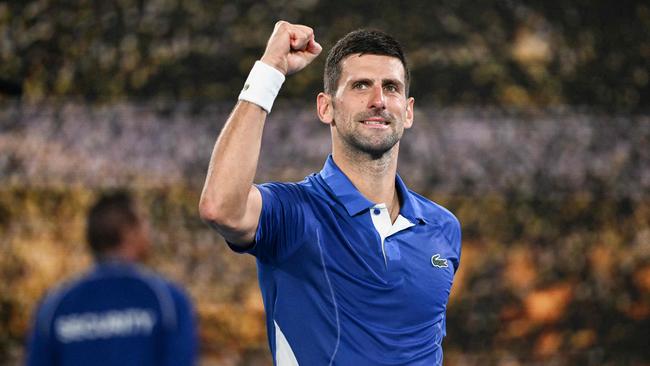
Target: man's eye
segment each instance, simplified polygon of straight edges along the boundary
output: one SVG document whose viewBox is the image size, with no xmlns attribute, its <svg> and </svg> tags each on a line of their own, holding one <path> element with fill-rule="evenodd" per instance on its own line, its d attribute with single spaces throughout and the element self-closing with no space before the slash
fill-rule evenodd
<svg viewBox="0 0 650 366">
<path fill-rule="evenodd" d="M 355 83 L 353 86 L 354 89 L 358 89 L 360 90 L 367 89 L 368 85 L 369 84 L 362 82 L 358 82 L 360 83 Z"/>
<path fill-rule="evenodd" d="M 398 87 L 396 85 L 391 84 L 384 86 L 384 88 L 387 91 L 392 92 L 396 92 L 398 91 Z"/>
</svg>

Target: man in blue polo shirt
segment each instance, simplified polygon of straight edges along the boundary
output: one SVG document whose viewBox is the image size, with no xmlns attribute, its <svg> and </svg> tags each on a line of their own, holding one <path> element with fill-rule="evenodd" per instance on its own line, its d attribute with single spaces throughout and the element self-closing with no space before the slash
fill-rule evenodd
<svg viewBox="0 0 650 366">
<path fill-rule="evenodd" d="M 404 131 L 412 126 L 414 99 L 408 97 L 409 73 L 401 46 L 391 37 L 382 32 L 361 30 L 346 35 L 336 44 L 327 57 L 324 75 L 324 91 L 317 96 L 318 118 L 331 128 L 332 152 L 321 171 L 298 183 L 253 184 L 260 148 L 263 125 L 286 75 L 300 71 L 322 51 L 310 28 L 281 21 L 277 23 L 261 59 L 254 65 L 235 106 L 215 145 L 200 203 L 201 217 L 220 233 L 235 251 L 249 253 L 257 257 L 259 280 L 266 312 L 269 343 L 275 365 L 441 365 L 446 307 L 452 282 L 460 260 L 460 225 L 449 211 L 408 189 L 397 173 L 399 142 Z"/>
<path fill-rule="evenodd" d="M 105 366 L 173 366 L 194 365 L 197 346 L 197 341 L 194 317 L 190 301 L 181 289 L 157 275 L 139 267 L 136 263 L 144 259 L 150 248 L 147 224 L 137 210 L 128 194 L 120 192 L 104 196 L 91 208 L 87 222 L 87 239 L 97 261 L 96 265 L 88 274 L 49 293 L 37 310 L 29 341 L 27 366 L 77 366 L 82 365 Z"/>
</svg>

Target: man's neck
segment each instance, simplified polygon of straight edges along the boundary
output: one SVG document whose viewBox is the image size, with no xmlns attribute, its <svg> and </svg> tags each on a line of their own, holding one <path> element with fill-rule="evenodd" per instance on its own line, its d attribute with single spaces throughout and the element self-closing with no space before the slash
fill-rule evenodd
<svg viewBox="0 0 650 366">
<path fill-rule="evenodd" d="M 134 245 L 130 244 L 125 244 L 124 242 L 113 249 L 98 255 L 102 260 L 117 261 L 121 262 L 138 263 L 144 261 L 145 256 L 142 252 L 138 251 Z"/>
<path fill-rule="evenodd" d="M 351 181 L 361 194 L 369 200 L 375 203 L 385 203 L 393 214 L 390 216 L 394 220 L 399 212 L 399 201 L 396 190 L 395 183 L 397 165 L 398 145 L 395 145 L 392 149 L 381 157 L 376 159 L 366 154 L 358 153 L 350 153 L 345 149 L 335 149 L 332 153 L 333 160 L 341 170 Z"/>
</svg>

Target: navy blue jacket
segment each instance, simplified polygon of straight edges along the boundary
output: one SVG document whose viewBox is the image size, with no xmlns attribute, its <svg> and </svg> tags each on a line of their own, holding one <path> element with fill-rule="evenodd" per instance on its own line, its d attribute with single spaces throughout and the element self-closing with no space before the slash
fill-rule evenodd
<svg viewBox="0 0 650 366">
<path fill-rule="evenodd" d="M 182 290 L 159 276 L 133 264 L 114 261 L 104 261 L 96 265 L 88 274 L 49 293 L 37 309 L 28 347 L 27 366 L 53 365 L 136 366 L 195 365 L 197 342 L 194 314 L 190 301 Z"/>
</svg>

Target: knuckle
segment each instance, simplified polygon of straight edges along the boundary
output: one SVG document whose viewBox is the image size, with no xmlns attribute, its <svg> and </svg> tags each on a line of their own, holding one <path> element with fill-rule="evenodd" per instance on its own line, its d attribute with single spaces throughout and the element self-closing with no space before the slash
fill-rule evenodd
<svg viewBox="0 0 650 366">
<path fill-rule="evenodd" d="M 289 23 L 283 20 L 280 20 L 275 23 L 275 28 L 278 29 L 286 29 L 289 25 Z"/>
</svg>

